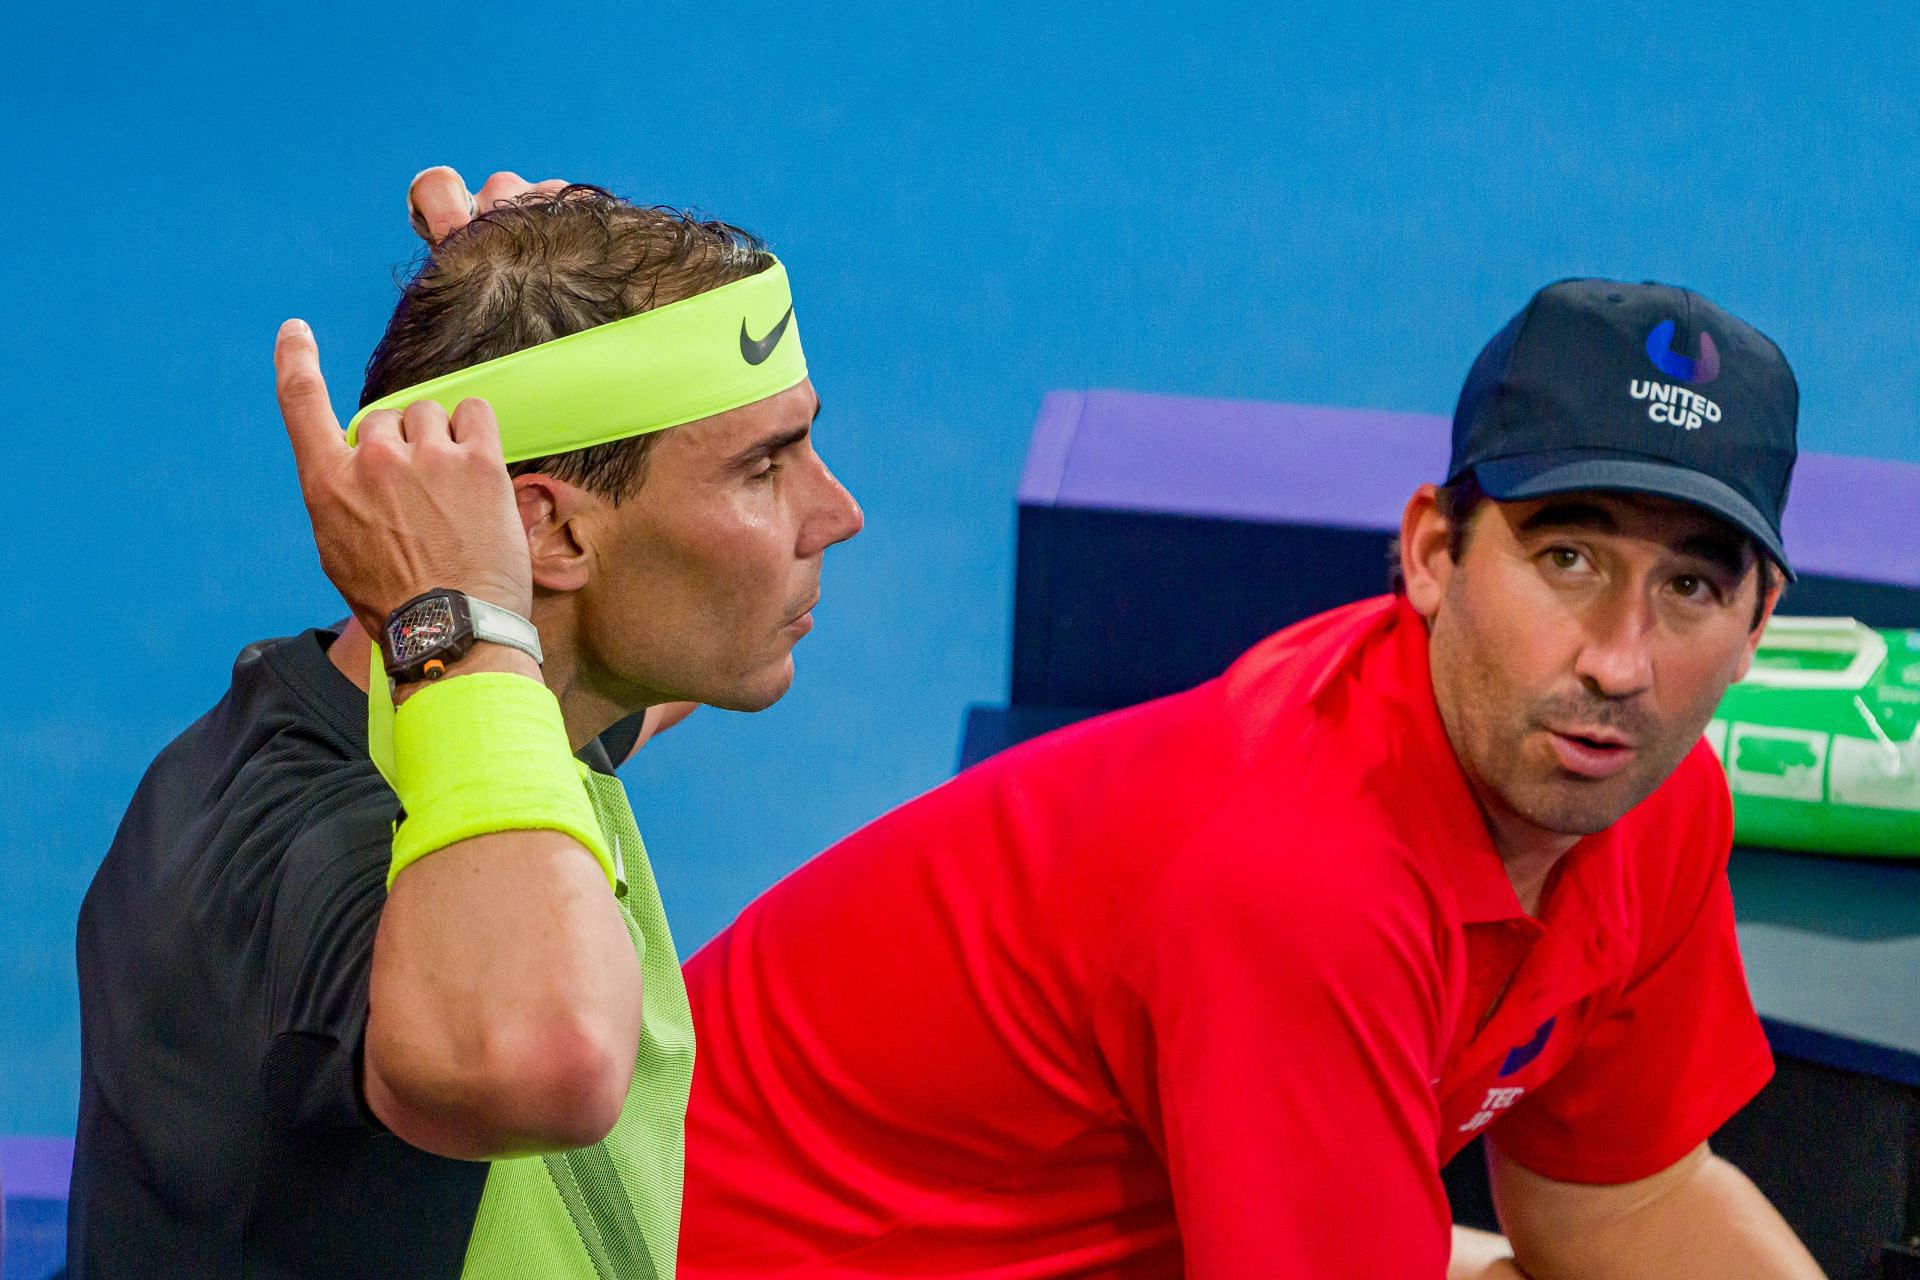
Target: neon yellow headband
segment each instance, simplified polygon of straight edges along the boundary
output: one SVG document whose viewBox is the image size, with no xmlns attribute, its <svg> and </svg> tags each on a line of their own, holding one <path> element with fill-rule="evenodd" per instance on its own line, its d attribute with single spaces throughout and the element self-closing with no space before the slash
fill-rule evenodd
<svg viewBox="0 0 1920 1280">
<path fill-rule="evenodd" d="M 367 413 L 432 399 L 451 411 L 466 397 L 484 397 L 496 412 L 507 462 L 558 454 L 670 428 L 758 401 L 793 387 L 807 376 L 785 268 L 776 261 L 769 269 L 704 293 L 460 370 L 385 396 L 357 412 L 345 434 L 351 446 Z"/>
</svg>

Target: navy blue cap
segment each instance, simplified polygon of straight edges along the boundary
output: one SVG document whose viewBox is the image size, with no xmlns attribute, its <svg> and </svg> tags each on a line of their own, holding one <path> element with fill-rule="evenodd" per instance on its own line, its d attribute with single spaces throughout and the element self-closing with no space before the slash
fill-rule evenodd
<svg viewBox="0 0 1920 1280">
<path fill-rule="evenodd" d="M 1548 285 L 1483 348 L 1466 380 L 1454 415 L 1449 483 L 1472 473 L 1485 494 L 1497 500 L 1521 500 L 1580 490 L 1626 491 L 1669 497 L 1702 507 L 1753 537 L 1791 579 L 1779 528 L 1796 457 L 1797 383 L 1779 347 L 1758 331 L 1696 293 L 1671 286 L 1576 278 Z"/>
</svg>

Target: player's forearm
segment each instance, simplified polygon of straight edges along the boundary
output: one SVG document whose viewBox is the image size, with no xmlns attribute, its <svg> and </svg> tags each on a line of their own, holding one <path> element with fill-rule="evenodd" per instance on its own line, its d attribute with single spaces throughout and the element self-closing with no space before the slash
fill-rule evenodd
<svg viewBox="0 0 1920 1280">
<path fill-rule="evenodd" d="M 476 1158 L 583 1145 L 602 1136 L 617 1118 L 634 1063 L 640 1023 L 640 969 L 610 887 L 619 861 L 578 778 L 571 732 L 534 659 L 513 644 L 480 643 L 459 656 L 446 649 L 443 679 L 399 688 L 382 765 L 408 816 L 395 835 L 389 889 L 371 965 L 363 1086 L 369 1107 L 398 1135 L 430 1151 Z M 364 630 L 378 636 L 399 607 L 431 590 L 456 591 L 528 620 L 536 597 L 532 555 L 491 406 L 471 397 L 449 412 L 430 398 L 365 417 L 351 446 L 333 414 L 311 329 L 297 319 L 283 324 L 275 343 L 276 386 L 322 565 Z"/>
<path fill-rule="evenodd" d="M 616 1119 L 632 1074 L 641 1016 L 639 964 L 602 869 L 586 850 L 557 831 L 510 831 L 463 841 L 419 861 L 397 879 L 382 917 L 374 952 L 365 1060 L 367 1100 L 384 1124 L 416 1146 L 458 1158 L 491 1158 L 587 1145 L 604 1135 Z"/>
<path fill-rule="evenodd" d="M 1692 1280 L 1819 1280 L 1821 1270 L 1763 1194 L 1731 1164 L 1702 1150 L 1668 1186 L 1650 1186 L 1648 1194 L 1607 1206 L 1595 1204 L 1557 1213 L 1553 1195 L 1520 1204 L 1502 1200 L 1503 1220 L 1519 1261 L 1533 1280 L 1638 1280 L 1686 1274 Z"/>
<path fill-rule="evenodd" d="M 408 818 L 396 834 L 392 886 L 376 958 L 370 1096 L 378 1090 L 421 1131 L 416 1138 L 444 1153 L 493 1156 L 582 1145 L 597 1139 L 617 1116 L 633 1064 L 641 991 L 636 959 L 609 890 L 614 855 L 579 787 L 567 732 L 531 658 L 509 646 L 482 644 L 448 664 L 444 677 L 395 688 L 393 768 Z M 461 840 L 457 834 L 476 823 L 489 834 Z"/>
</svg>

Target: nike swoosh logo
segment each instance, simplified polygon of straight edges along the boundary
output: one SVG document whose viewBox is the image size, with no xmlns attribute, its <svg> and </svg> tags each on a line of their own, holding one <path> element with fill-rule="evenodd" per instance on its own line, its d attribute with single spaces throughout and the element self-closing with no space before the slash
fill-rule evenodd
<svg viewBox="0 0 1920 1280">
<path fill-rule="evenodd" d="M 783 317 L 763 338 L 756 341 L 749 336 L 746 322 L 743 318 L 740 336 L 740 347 L 743 358 L 750 365 L 760 365 L 767 360 L 787 329 L 792 318 L 792 309 L 790 305 Z"/>
</svg>

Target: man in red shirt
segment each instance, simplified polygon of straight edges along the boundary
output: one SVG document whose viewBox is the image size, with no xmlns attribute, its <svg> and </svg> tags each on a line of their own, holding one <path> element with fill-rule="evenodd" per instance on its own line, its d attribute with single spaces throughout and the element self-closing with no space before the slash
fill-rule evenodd
<svg viewBox="0 0 1920 1280">
<path fill-rule="evenodd" d="M 1671 288 L 1569 280 L 1544 289 L 1479 356 L 1456 411 L 1449 485 L 1417 490 L 1402 517 L 1398 591 L 1283 630 L 1198 689 L 1091 721 L 1007 752 L 873 823 L 785 879 L 686 966 L 701 1046 L 689 1120 L 682 1276 L 1279 1277 L 1598 1276 L 1800 1277 L 1819 1270 L 1751 1182 L 1707 1151 L 1706 1138 L 1768 1080 L 1772 1063 L 1743 980 L 1726 877 L 1732 818 L 1724 776 L 1700 736 L 1723 691 L 1746 670 L 1787 568 L 1778 528 L 1795 450 L 1796 385 L 1772 342 L 1701 297 Z M 1512 1259 L 1453 1257 L 1441 1165 L 1483 1132 Z"/>
</svg>

